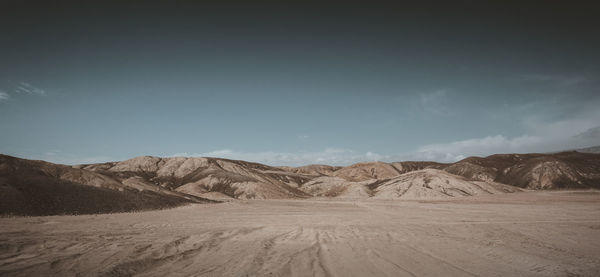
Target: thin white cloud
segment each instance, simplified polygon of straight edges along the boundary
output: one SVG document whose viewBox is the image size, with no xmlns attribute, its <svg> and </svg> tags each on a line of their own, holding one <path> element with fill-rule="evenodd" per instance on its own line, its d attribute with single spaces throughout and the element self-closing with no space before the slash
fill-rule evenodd
<svg viewBox="0 0 600 277">
<path fill-rule="evenodd" d="M 533 113 L 514 123 L 521 126 L 524 131 L 521 135 L 513 136 L 507 136 L 502 133 L 450 142 L 424 145 L 410 153 L 401 156 L 405 159 L 424 160 L 432 160 L 444 162 L 453 162 L 469 156 L 485 156 L 498 153 L 530 153 L 539 152 L 544 153 L 600 145 L 600 131 L 598 131 L 600 123 L 600 99 L 596 97 L 590 97 L 580 101 L 570 101 L 571 94 L 556 94 L 547 99 L 539 101 L 533 104 L 526 104 L 525 112 L 529 111 Z M 536 76 L 536 79 L 567 83 L 574 83 L 576 79 L 570 80 L 555 76 Z M 555 114 L 562 119 L 552 119 Z"/>
<path fill-rule="evenodd" d="M 11 96 L 7 93 L 3 91 L 0 91 L 0 102 L 5 101 L 7 101 L 10 97 Z"/>
<path fill-rule="evenodd" d="M 520 82 L 537 82 L 550 83 L 559 85 L 564 86 L 573 86 L 588 81 L 586 77 L 574 75 L 566 75 L 544 74 L 525 74 L 516 79 Z"/>
<path fill-rule="evenodd" d="M 586 130 L 582 130 L 578 128 L 570 129 L 573 131 L 553 132 L 551 125 L 550 128 L 539 133 L 535 134 L 528 134 L 511 138 L 501 135 L 489 136 L 458 141 L 447 143 L 431 144 L 420 147 L 415 153 L 411 153 L 409 156 L 419 159 L 432 160 L 443 162 L 454 162 L 469 156 L 485 156 L 498 153 L 542 153 L 580 148 L 598 145 L 600 144 L 600 132 L 595 131 L 599 127 L 593 127 Z"/>
<path fill-rule="evenodd" d="M 400 154 L 395 153 L 381 154 L 373 152 L 357 152 L 350 149 L 338 148 L 327 148 L 321 151 L 313 152 L 277 152 L 273 151 L 257 152 L 244 152 L 228 149 L 216 150 L 211 152 L 190 154 L 186 153 L 179 153 L 173 156 L 191 156 L 214 157 L 252 161 L 272 165 L 284 165 L 297 166 L 311 164 L 347 165 L 359 162 L 376 161 L 392 162 L 397 161 L 425 161 L 454 162 L 470 156 L 486 156 L 499 153 L 544 153 L 600 145 L 600 112 L 594 113 L 582 113 L 583 117 L 562 120 L 549 123 L 534 117 L 524 119 L 522 123 L 527 129 L 526 133 L 520 136 L 510 137 L 501 134 L 461 140 L 452 142 L 424 145 L 411 152 Z"/>
<path fill-rule="evenodd" d="M 307 141 L 310 137 L 309 135 L 301 134 L 302 135 L 298 135 L 297 138 L 302 141 Z"/>
<path fill-rule="evenodd" d="M 8 101 L 12 98 L 16 98 L 20 95 L 45 96 L 47 95 L 47 91 L 35 86 L 30 83 L 26 82 L 18 82 L 6 81 L 1 84 L 0 91 L 0 102 Z"/>
<path fill-rule="evenodd" d="M 15 92 L 18 93 L 25 93 L 31 95 L 38 95 L 42 96 L 46 94 L 46 91 L 40 88 L 34 86 L 29 83 L 25 82 L 19 82 L 15 87 Z"/>
<path fill-rule="evenodd" d="M 429 93 L 423 93 L 419 95 L 419 99 L 422 110 L 428 113 L 436 115 L 447 116 L 452 115 L 452 111 L 448 108 L 448 97 L 449 91 L 446 89 L 442 89 Z"/>
<path fill-rule="evenodd" d="M 423 105 L 425 105 L 435 102 L 441 98 L 446 96 L 447 92 L 447 90 L 443 89 L 441 89 L 431 93 L 425 93 L 420 95 L 421 101 Z"/>
<path fill-rule="evenodd" d="M 372 152 L 359 152 L 351 149 L 330 147 L 320 151 L 306 152 L 284 152 L 270 151 L 248 152 L 229 149 L 222 149 L 201 153 L 191 153 L 185 152 L 169 155 L 169 157 L 183 156 L 188 157 L 214 157 L 248 161 L 277 166 L 281 165 L 292 166 L 299 166 L 311 164 L 323 164 L 344 166 L 360 162 L 377 161 L 389 162 L 400 161 L 425 161 L 454 162 L 470 156 L 485 156 L 500 153 L 544 153 L 600 145 L 600 112 L 596 114 L 584 113 L 588 117 L 546 123 L 536 118 L 527 118 L 521 123 L 529 129 L 525 134 L 513 137 L 502 135 L 493 135 L 450 142 L 424 145 L 411 152 L 401 154 L 390 152 L 383 154 Z M 116 159 L 104 156 L 83 158 L 62 153 L 58 150 L 49 150 L 43 158 L 49 161 L 70 164 L 93 163 L 111 161 Z"/>
</svg>

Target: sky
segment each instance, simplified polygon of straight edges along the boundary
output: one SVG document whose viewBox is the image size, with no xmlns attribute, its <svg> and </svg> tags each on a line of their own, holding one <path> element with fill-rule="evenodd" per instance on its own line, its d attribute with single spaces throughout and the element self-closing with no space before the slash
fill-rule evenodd
<svg viewBox="0 0 600 277">
<path fill-rule="evenodd" d="M 505 153 L 549 152 L 600 145 L 600 31 L 600 9 L 584 1 L 497 1 L 421 1 L 417 4 L 340 4 L 256 2 L 252 4 L 221 1 L 196 3 L 179 1 L 174 4 L 103 2 L 97 6 L 39 1 L 2 1 L 0 5 L 0 154 L 67 164 L 91 163 L 129 159 L 136 156 L 211 156 L 290 166 L 313 164 L 345 165 L 366 161 L 431 160 L 450 163 L 466 157 Z"/>
</svg>

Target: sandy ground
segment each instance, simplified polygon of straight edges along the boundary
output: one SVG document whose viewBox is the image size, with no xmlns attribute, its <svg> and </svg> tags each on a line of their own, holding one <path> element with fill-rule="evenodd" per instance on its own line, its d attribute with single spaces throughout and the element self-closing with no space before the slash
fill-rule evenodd
<svg viewBox="0 0 600 277">
<path fill-rule="evenodd" d="M 238 201 L 220 204 L 198 204 L 162 211 L 101 215 L 0 218 L 0 275 L 7 276 L 237 276 L 558 276 L 600 276 L 600 192 L 526 192 L 520 193 L 463 198 L 444 201 L 338 200 L 286 200 Z"/>
</svg>

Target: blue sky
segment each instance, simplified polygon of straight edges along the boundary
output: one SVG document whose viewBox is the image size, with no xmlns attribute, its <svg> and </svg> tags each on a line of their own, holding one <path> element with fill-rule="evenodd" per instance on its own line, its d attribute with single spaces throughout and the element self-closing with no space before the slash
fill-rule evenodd
<svg viewBox="0 0 600 277">
<path fill-rule="evenodd" d="M 547 152 L 600 144 L 600 94 L 598 90 L 599 38 L 587 20 L 596 20 L 586 13 L 574 13 L 563 22 L 548 18 L 557 10 L 542 11 L 535 25 L 525 21 L 526 16 L 489 18 L 486 14 L 450 14 L 440 18 L 422 17 L 420 8 L 405 12 L 406 17 L 386 16 L 386 9 L 375 7 L 365 14 L 361 9 L 335 10 L 325 14 L 282 7 L 278 10 L 252 9 L 247 13 L 229 15 L 230 7 L 211 7 L 217 13 L 204 15 L 168 16 L 152 12 L 129 17 L 116 15 L 91 17 L 75 13 L 63 21 L 50 11 L 40 18 L 4 17 L 3 31 L 6 35 L 0 39 L 0 117 L 0 153 L 69 164 L 120 160 L 142 155 L 171 156 L 213 156 L 254 161 L 275 165 L 299 165 L 317 163 L 344 165 L 362 161 L 434 160 L 448 162 L 469 156 L 519 152 Z"/>
</svg>

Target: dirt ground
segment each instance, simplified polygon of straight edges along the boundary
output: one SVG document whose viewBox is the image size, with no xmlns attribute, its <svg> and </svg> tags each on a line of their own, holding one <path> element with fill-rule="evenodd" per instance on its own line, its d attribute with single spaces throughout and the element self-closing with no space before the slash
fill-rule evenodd
<svg viewBox="0 0 600 277">
<path fill-rule="evenodd" d="M 442 201 L 370 200 L 330 200 L 326 199 L 237 201 L 219 204 L 196 204 L 167 210 L 135 213 L 70 216 L 0 218 L 0 276 L 283 276 L 578 276 L 600 276 L 600 193 L 588 191 L 574 192 L 529 192 L 462 198 Z"/>
</svg>

